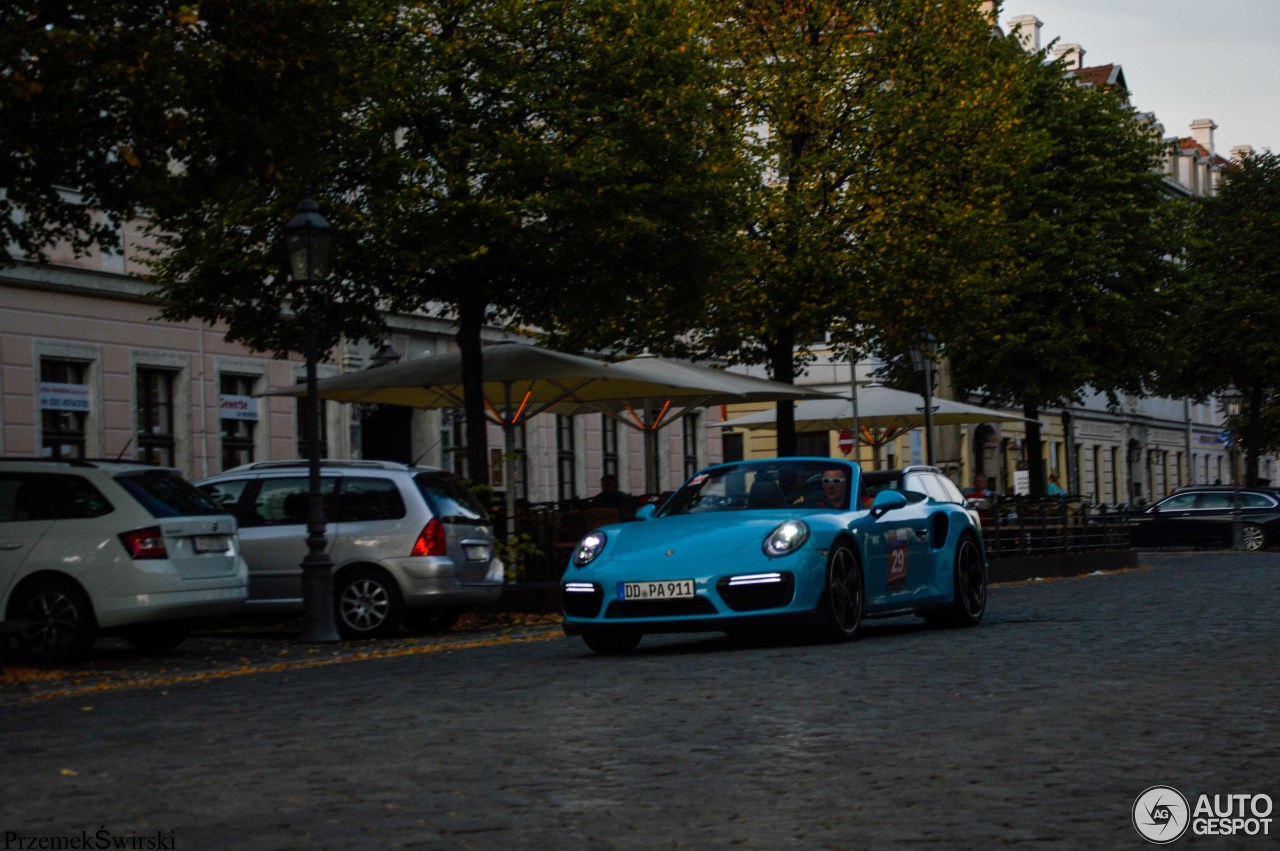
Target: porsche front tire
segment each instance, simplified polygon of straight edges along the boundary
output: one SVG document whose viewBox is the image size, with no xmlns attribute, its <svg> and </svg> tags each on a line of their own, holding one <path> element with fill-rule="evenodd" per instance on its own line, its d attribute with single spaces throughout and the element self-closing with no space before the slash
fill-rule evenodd
<svg viewBox="0 0 1280 851">
<path fill-rule="evenodd" d="M 931 625 L 947 627 L 972 627 L 980 623 L 984 615 L 987 598 L 987 582 L 980 545 L 972 535 L 966 534 L 960 539 L 956 549 L 953 574 L 953 600 L 950 606 L 926 615 L 927 622 Z"/>
<path fill-rule="evenodd" d="M 820 636 L 830 641 L 846 641 L 854 637 L 860 625 L 864 607 L 864 590 L 862 570 L 857 554 L 848 544 L 840 543 L 833 547 L 828 559 L 825 585 L 819 607 L 821 620 L 819 631 Z"/>
</svg>

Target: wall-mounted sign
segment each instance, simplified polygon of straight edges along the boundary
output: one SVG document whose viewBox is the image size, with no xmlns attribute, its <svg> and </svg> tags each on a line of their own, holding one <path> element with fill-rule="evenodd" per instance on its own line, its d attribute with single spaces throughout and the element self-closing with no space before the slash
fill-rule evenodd
<svg viewBox="0 0 1280 851">
<path fill-rule="evenodd" d="M 47 382 L 40 382 L 39 387 L 40 410 L 83 412 L 90 412 L 90 389 L 88 385 Z"/>
<path fill-rule="evenodd" d="M 220 419 L 255 421 L 259 420 L 258 411 L 258 399 L 251 396 L 220 394 L 219 399 L 219 415 Z"/>
</svg>

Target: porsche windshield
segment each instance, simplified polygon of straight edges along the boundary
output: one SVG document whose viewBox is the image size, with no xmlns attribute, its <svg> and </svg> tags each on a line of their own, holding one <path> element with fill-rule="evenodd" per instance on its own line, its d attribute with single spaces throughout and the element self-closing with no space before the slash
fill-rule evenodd
<svg viewBox="0 0 1280 851">
<path fill-rule="evenodd" d="M 780 459 L 718 466 L 701 472 L 689 480 L 657 513 L 661 516 L 724 511 L 793 508 L 812 508 L 834 510 L 849 510 L 849 494 L 858 486 L 857 470 L 853 465 L 832 459 Z"/>
</svg>

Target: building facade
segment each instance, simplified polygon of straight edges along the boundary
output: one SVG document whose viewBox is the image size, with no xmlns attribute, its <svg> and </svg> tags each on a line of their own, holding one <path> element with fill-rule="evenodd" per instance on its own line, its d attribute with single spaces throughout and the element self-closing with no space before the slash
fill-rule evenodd
<svg viewBox="0 0 1280 851">
<path fill-rule="evenodd" d="M 132 229 L 122 235 L 122 251 L 79 256 L 55 249 L 43 265 L 19 260 L 0 269 L 0 454 L 12 457 L 34 456 L 138 459 L 176 467 L 193 480 L 251 461 L 304 458 L 307 451 L 300 426 L 303 403 L 290 397 L 262 396 L 266 391 L 303 382 L 306 366 L 300 357 L 278 359 L 226 341 L 225 328 L 198 321 L 161 322 L 140 262 L 143 238 Z M 638 494 L 645 489 L 643 434 L 601 415 L 566 417 L 539 415 L 517 431 L 517 496 L 532 503 L 592 497 L 605 473 L 617 476 L 621 490 Z M 387 459 L 444 467 L 467 475 L 461 412 L 324 403 L 322 450 L 325 457 Z M 343 343 L 317 368 L 321 377 L 365 368 L 396 359 L 431 356 L 451 348 L 453 329 L 447 321 L 421 316 L 388 316 L 388 336 L 378 343 Z M 720 460 L 719 409 L 694 411 L 659 432 L 661 490 L 674 488 L 697 466 Z M 489 442 L 495 489 L 505 494 L 502 430 L 490 427 Z M 487 336 L 495 343 L 507 336 L 492 328 Z"/>
</svg>

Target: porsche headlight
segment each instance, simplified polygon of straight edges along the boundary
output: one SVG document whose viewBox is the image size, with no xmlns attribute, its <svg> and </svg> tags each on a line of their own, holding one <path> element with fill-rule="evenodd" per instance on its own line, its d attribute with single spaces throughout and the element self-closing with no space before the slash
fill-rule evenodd
<svg viewBox="0 0 1280 851">
<path fill-rule="evenodd" d="M 585 567 L 597 558 L 604 548 L 607 538 L 603 532 L 595 531 L 585 536 L 575 548 L 572 559 L 573 564 L 577 567 Z"/>
<path fill-rule="evenodd" d="M 767 557 L 780 557 L 788 555 L 802 547 L 808 539 L 810 530 L 805 522 L 797 520 L 792 520 L 784 523 L 775 528 L 765 539 L 763 545 L 763 550 Z"/>
</svg>

